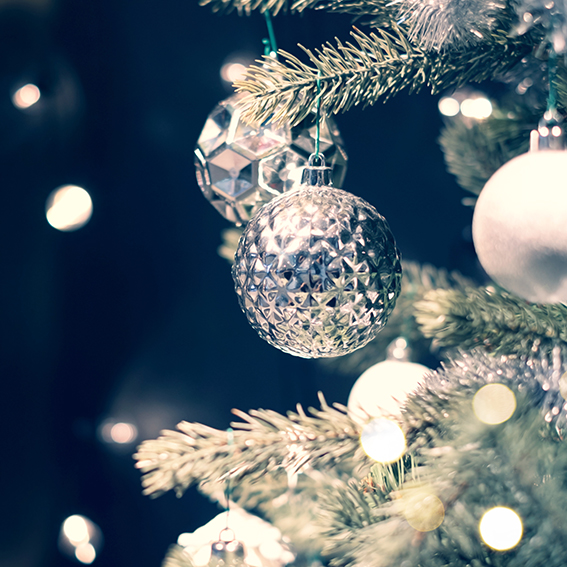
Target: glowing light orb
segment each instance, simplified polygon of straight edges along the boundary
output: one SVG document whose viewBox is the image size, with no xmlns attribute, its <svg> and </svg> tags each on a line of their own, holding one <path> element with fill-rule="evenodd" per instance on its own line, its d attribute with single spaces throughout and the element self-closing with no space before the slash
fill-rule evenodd
<svg viewBox="0 0 567 567">
<path fill-rule="evenodd" d="M 103 538 L 102 533 L 99 527 L 87 517 L 80 515 L 72 515 L 65 519 L 61 526 L 58 544 L 60 551 L 65 555 L 75 559 L 84 564 L 90 564 L 96 559 L 97 551 L 102 546 Z"/>
<path fill-rule="evenodd" d="M 233 83 L 244 78 L 245 73 L 247 68 L 244 64 L 237 62 L 228 62 L 223 64 L 220 71 L 221 77 L 225 82 Z"/>
<path fill-rule="evenodd" d="M 425 488 L 418 487 L 402 490 L 401 501 L 403 515 L 411 526 L 417 531 L 424 532 L 432 531 L 441 525 L 445 516 L 445 509 L 441 500 L 434 494 Z"/>
<path fill-rule="evenodd" d="M 473 399 L 473 410 L 477 418 L 484 423 L 491 424 L 499 424 L 504 422 L 512 416 L 516 408 L 516 401 L 514 393 L 506 386 L 498 383 L 488 384 L 478 390 Z"/>
<path fill-rule="evenodd" d="M 389 463 L 397 461 L 404 453 L 406 446 L 405 436 L 399 425 L 393 421 L 385 418 L 376 418 L 366 424 L 362 431 L 360 438 L 361 445 L 363 449 L 368 456 L 376 461 L 384 463 Z"/>
<path fill-rule="evenodd" d="M 46 202 L 46 217 L 49 224 L 58 230 L 67 232 L 76 230 L 83 227 L 90 219 L 92 215 L 92 201 L 88 192 L 84 189 L 80 187 L 72 185 L 66 185 L 54 190 L 49 196 Z"/>
<path fill-rule="evenodd" d="M 89 531 L 88 519 L 80 515 L 72 515 L 65 520 L 62 526 L 63 532 L 70 542 L 76 545 L 88 541 L 90 536 Z"/>
<path fill-rule="evenodd" d="M 455 99 L 451 97 L 442 97 L 438 103 L 438 108 L 441 114 L 445 116 L 452 117 L 457 115 L 460 111 L 460 106 L 459 102 Z"/>
<path fill-rule="evenodd" d="M 349 395 L 347 405 L 352 418 L 361 423 L 368 421 L 368 416 L 376 417 L 401 414 L 401 406 L 405 401 L 407 397 L 419 384 L 429 369 L 421 364 L 397 360 L 385 360 L 367 369 L 356 381 Z"/>
<path fill-rule="evenodd" d="M 477 98 L 468 98 L 463 101 L 460 106 L 460 110 L 463 116 L 474 119 L 481 120 L 488 118 L 492 113 L 492 106 L 489 100 L 483 97 Z"/>
<path fill-rule="evenodd" d="M 26 109 L 32 106 L 38 102 L 40 98 L 41 94 L 39 89 L 36 85 L 32 84 L 26 84 L 20 88 L 14 93 L 12 97 L 12 101 L 15 106 L 20 109 Z"/>
<path fill-rule="evenodd" d="M 84 564 L 91 564 L 95 560 L 96 556 L 96 551 L 93 545 L 89 543 L 83 543 L 75 548 L 75 556 L 78 561 Z"/>
<path fill-rule="evenodd" d="M 479 529 L 482 540 L 490 547 L 499 551 L 504 551 L 514 548 L 521 540 L 523 533 L 523 527 L 521 519 L 516 512 L 509 508 L 503 507 L 496 507 L 487 511 L 480 520 Z"/>
</svg>

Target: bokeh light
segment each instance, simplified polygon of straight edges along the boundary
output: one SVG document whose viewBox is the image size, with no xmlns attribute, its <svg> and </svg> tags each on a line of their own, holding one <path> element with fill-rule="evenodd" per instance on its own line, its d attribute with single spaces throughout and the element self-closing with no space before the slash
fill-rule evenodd
<svg viewBox="0 0 567 567">
<path fill-rule="evenodd" d="M 99 426 L 99 437 L 106 443 L 124 445 L 132 443 L 138 438 L 138 428 L 133 424 L 128 422 L 118 421 L 111 419 L 107 419 Z"/>
<path fill-rule="evenodd" d="M 90 536 L 89 533 L 89 526 L 85 517 L 80 515 L 74 515 L 67 518 L 63 523 L 62 528 L 64 535 L 68 538 L 70 542 L 76 545 L 88 541 Z"/>
<path fill-rule="evenodd" d="M 559 388 L 561 396 L 567 401 L 567 372 L 565 372 L 561 377 L 559 380 Z"/>
<path fill-rule="evenodd" d="M 449 97 L 442 97 L 438 103 L 438 108 L 440 113 L 445 116 L 452 117 L 457 115 L 460 111 L 460 104 L 455 98 Z"/>
<path fill-rule="evenodd" d="M 97 553 L 100 549 L 102 545 L 102 532 L 98 526 L 88 518 L 82 515 L 72 515 L 65 519 L 61 526 L 58 543 L 60 551 L 65 555 L 78 561 L 84 564 L 90 564 L 96 559 Z"/>
<path fill-rule="evenodd" d="M 514 548 L 521 540 L 523 533 L 523 527 L 521 519 L 516 512 L 509 508 L 503 507 L 496 507 L 487 511 L 482 517 L 479 524 L 479 529 L 482 540 L 490 547 L 499 551 L 504 551 Z"/>
<path fill-rule="evenodd" d="M 441 500 L 425 486 L 405 488 L 401 491 L 401 496 L 400 503 L 402 507 L 402 513 L 410 525 L 416 530 L 422 532 L 432 531 L 441 525 L 445 516 L 445 509 Z"/>
<path fill-rule="evenodd" d="M 67 185 L 58 188 L 51 193 L 46 202 L 46 217 L 49 224 L 58 230 L 67 232 L 76 230 L 87 224 L 91 217 L 93 208 L 91 198 L 88 192 L 84 189 L 80 187 L 72 185 Z"/>
<path fill-rule="evenodd" d="M 478 390 L 473 399 L 473 410 L 477 418 L 484 423 L 493 425 L 502 423 L 509 419 L 513 414 L 516 408 L 516 399 L 514 394 L 507 386 L 497 383 L 492 384 L 487 384 Z"/>
<path fill-rule="evenodd" d="M 75 556 L 77 560 L 84 564 L 91 564 L 95 560 L 96 556 L 96 551 L 93 545 L 89 543 L 84 543 L 76 547 Z"/>
<path fill-rule="evenodd" d="M 228 61 L 222 65 L 220 73 L 223 80 L 229 83 L 233 83 L 238 80 L 242 79 L 247 68 L 245 65 L 239 62 L 232 62 Z"/>
<path fill-rule="evenodd" d="M 404 453 L 406 446 L 405 436 L 399 425 L 395 422 L 389 419 L 383 418 L 376 418 L 366 424 L 363 429 L 360 438 L 361 445 L 363 449 L 368 456 L 376 461 L 383 463 L 389 463 L 397 461 Z"/>
<path fill-rule="evenodd" d="M 480 120 L 488 118 L 492 113 L 492 104 L 487 98 L 481 97 L 476 98 L 468 98 L 462 101 L 460 105 L 460 110 L 463 116 Z"/>
<path fill-rule="evenodd" d="M 38 102 L 41 96 L 40 89 L 36 85 L 32 84 L 26 84 L 18 89 L 12 96 L 12 101 L 15 106 L 20 109 L 26 109 L 32 106 Z"/>
</svg>

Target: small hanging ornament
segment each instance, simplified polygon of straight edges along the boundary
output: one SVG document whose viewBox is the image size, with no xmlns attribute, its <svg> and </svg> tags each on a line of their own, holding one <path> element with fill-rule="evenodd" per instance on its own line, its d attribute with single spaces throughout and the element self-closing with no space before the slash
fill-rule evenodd
<svg viewBox="0 0 567 567">
<path fill-rule="evenodd" d="M 349 395 L 347 406 L 350 414 L 358 423 L 366 423 L 370 418 L 397 416 L 401 415 L 401 407 L 404 403 L 409 393 L 413 392 L 423 380 L 429 369 L 421 364 L 414 363 L 409 360 L 410 350 L 405 339 L 401 337 L 389 344 L 387 359 L 374 365 L 363 372 L 354 385 Z"/>
<path fill-rule="evenodd" d="M 536 131 L 532 132 L 532 150 L 513 159 L 500 168 L 490 179 L 482 191 L 476 204 L 472 227 L 474 245 L 480 262 L 487 274 L 499 285 L 531 302 L 544 303 L 567 302 L 567 155 L 563 143 L 563 129 L 556 117 L 548 111 Z"/>
<path fill-rule="evenodd" d="M 199 137 L 195 151 L 195 161 L 197 180 L 204 195 L 221 214 L 230 221 L 240 225 L 249 221 L 261 207 L 276 196 L 299 187 L 303 167 L 315 149 L 316 123 L 315 113 L 311 113 L 297 126 L 266 124 L 247 124 L 241 118 L 242 111 L 237 106 L 243 95 L 236 94 L 218 104 L 209 116 Z M 342 139 L 335 123 L 331 118 L 326 118 L 320 124 L 320 150 L 333 170 L 333 183 L 341 188 L 346 172 L 347 157 Z"/>
<path fill-rule="evenodd" d="M 246 551 L 244 546 L 241 542 L 236 540 L 233 531 L 226 527 L 220 534 L 218 541 L 212 543 L 211 548 L 211 555 L 208 564 L 209 567 L 239 567 L 245 565 L 245 561 Z"/>
<path fill-rule="evenodd" d="M 248 224 L 240 240 L 232 271 L 239 302 L 249 321 L 263 339 L 282 351 L 305 358 L 332 357 L 347 354 L 367 344 L 385 325 L 400 291 L 401 279 L 400 255 L 387 222 L 372 206 L 359 197 L 331 187 L 330 168 L 325 167 L 324 158 L 313 155 L 303 173 L 303 181 L 300 189 L 283 195 L 266 205 Z M 317 158 L 322 162 L 318 167 L 313 164 Z"/>
</svg>

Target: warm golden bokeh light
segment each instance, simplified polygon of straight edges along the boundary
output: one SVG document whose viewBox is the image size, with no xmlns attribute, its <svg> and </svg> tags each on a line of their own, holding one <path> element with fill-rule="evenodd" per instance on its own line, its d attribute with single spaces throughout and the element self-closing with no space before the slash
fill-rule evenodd
<svg viewBox="0 0 567 567">
<path fill-rule="evenodd" d="M 516 512 L 509 508 L 503 507 L 496 507 L 487 511 L 480 520 L 479 529 L 482 540 L 490 547 L 499 551 L 504 551 L 514 548 L 521 540 L 523 533 L 523 527 L 521 519 Z"/>
<path fill-rule="evenodd" d="M 452 117 L 457 115 L 460 111 L 460 106 L 459 102 L 455 99 L 451 97 L 442 97 L 438 103 L 438 108 L 441 114 L 445 116 Z"/>
<path fill-rule="evenodd" d="M 492 106 L 489 100 L 483 97 L 477 98 L 470 98 L 463 100 L 460 106 L 460 110 L 463 116 L 479 120 L 488 118 L 492 113 Z"/>
<path fill-rule="evenodd" d="M 233 83 L 244 78 L 244 74 L 246 71 L 246 66 L 241 63 L 235 62 L 228 62 L 221 66 L 221 76 L 224 81 L 231 83 Z"/>
<path fill-rule="evenodd" d="M 442 501 L 426 487 L 414 487 L 402 490 L 400 503 L 402 507 L 402 513 L 410 525 L 416 530 L 422 532 L 432 531 L 441 525 L 445 516 L 445 510 Z"/>
<path fill-rule="evenodd" d="M 69 541 L 75 545 L 88 541 L 90 536 L 87 520 L 85 517 L 78 515 L 74 515 L 67 518 L 64 522 L 62 528 L 65 535 L 69 540 Z"/>
<path fill-rule="evenodd" d="M 12 97 L 12 101 L 15 106 L 20 109 L 25 109 L 30 107 L 38 102 L 40 98 L 41 94 L 39 89 L 36 85 L 30 84 L 26 84 L 17 90 Z"/>
<path fill-rule="evenodd" d="M 75 556 L 77 560 L 84 564 L 91 564 L 95 560 L 96 556 L 96 551 L 92 544 L 88 543 L 83 543 L 75 548 Z"/>
<path fill-rule="evenodd" d="M 516 401 L 514 393 L 506 386 L 498 383 L 486 385 L 479 389 L 473 399 L 473 410 L 477 418 L 484 423 L 493 425 L 502 423 L 509 419 L 514 413 L 516 406 Z"/>
<path fill-rule="evenodd" d="M 48 198 L 46 204 L 46 218 L 50 225 L 61 231 L 74 231 L 84 226 L 90 220 L 92 213 L 92 201 L 90 196 L 87 191 L 80 187 L 72 185 L 65 185 L 53 191 Z"/>
<path fill-rule="evenodd" d="M 361 445 L 366 454 L 371 458 L 379 462 L 386 463 L 394 462 L 400 459 L 404 452 L 406 447 L 405 435 L 398 424 L 390 419 L 382 418 L 376 418 L 366 424 L 363 429 L 360 438 Z"/>
</svg>

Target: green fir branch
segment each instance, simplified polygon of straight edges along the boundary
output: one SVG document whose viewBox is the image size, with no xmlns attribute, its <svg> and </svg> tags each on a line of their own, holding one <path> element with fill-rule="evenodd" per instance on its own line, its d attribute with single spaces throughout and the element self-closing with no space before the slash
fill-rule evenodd
<svg viewBox="0 0 567 567">
<path fill-rule="evenodd" d="M 322 467 L 330 466 L 343 459 L 353 458 L 359 450 L 359 425 L 348 416 L 344 407 L 338 404 L 331 408 L 320 393 L 321 410 L 309 409 L 311 415 L 307 415 L 299 404 L 296 413 L 290 411 L 286 417 L 270 410 L 255 410 L 248 413 L 232 410 L 243 421 L 232 424 L 233 432 L 217 430 L 198 423 L 180 422 L 177 427 L 179 431 L 164 430 L 158 439 L 143 441 L 134 457 L 137 461 L 136 465 L 143 473 L 142 483 L 144 494 L 156 497 L 173 489 L 179 497 L 193 483 L 223 481 L 228 478 L 238 480 L 243 477 L 258 478 L 282 468 L 294 474 L 305 466 Z"/>
<path fill-rule="evenodd" d="M 461 51 L 427 52 L 409 42 L 403 30 L 395 24 L 389 29 L 379 29 L 368 35 L 355 28 L 352 33 L 355 43 L 341 43 L 338 39 L 336 47 L 328 43 L 314 51 L 304 48 L 311 65 L 304 63 L 291 54 L 280 50 L 281 61 L 266 56 L 261 64 L 249 67 L 244 80 L 235 83 L 236 89 L 247 94 L 242 101 L 246 120 L 298 123 L 311 112 L 319 98 L 326 113 L 344 112 L 357 105 L 364 107 L 383 101 L 407 88 L 411 92 L 416 92 L 427 86 L 434 93 L 469 82 L 480 82 L 502 74 L 514 66 L 533 49 L 533 40 L 527 35 L 511 39 L 502 29 L 492 33 L 490 43 L 481 44 L 473 51 Z"/>
<path fill-rule="evenodd" d="M 172 544 L 169 548 L 165 557 L 162 563 L 161 567 L 194 567 L 194 563 L 188 553 L 185 552 L 183 547 L 177 544 Z"/>
<path fill-rule="evenodd" d="M 502 290 L 491 287 L 447 290 L 430 290 L 415 304 L 416 320 L 424 335 L 433 339 L 439 347 L 459 347 L 465 349 L 481 346 L 492 352 L 507 354 L 526 354 L 531 353 L 533 345 L 550 346 L 558 342 L 567 343 L 567 304 L 532 304 Z"/>
<path fill-rule="evenodd" d="M 464 189 L 478 195 L 488 180 L 496 171 L 509 160 L 529 150 L 530 130 L 537 126 L 538 115 L 515 117 L 504 117 L 501 112 L 495 112 L 492 117 L 482 121 L 467 122 L 461 119 L 451 119 L 446 121 L 439 140 L 443 152 L 446 165 L 449 172 L 455 175 L 460 186 Z"/>
<path fill-rule="evenodd" d="M 386 23 L 392 23 L 399 19 L 398 15 L 399 11 L 392 3 L 381 0 L 199 0 L 199 6 L 209 6 L 213 12 L 225 14 L 235 11 L 240 15 L 249 15 L 255 11 L 262 13 L 268 11 L 274 16 L 281 12 L 300 13 L 310 9 L 325 10 L 334 13 L 352 14 L 355 18 L 368 17 L 368 25 L 377 26 Z"/>
</svg>

